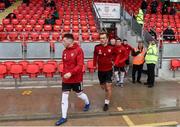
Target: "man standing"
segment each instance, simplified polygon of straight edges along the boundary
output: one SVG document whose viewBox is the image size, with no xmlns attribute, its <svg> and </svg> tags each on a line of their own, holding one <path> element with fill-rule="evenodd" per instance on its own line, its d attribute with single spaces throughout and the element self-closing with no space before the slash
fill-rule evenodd
<svg viewBox="0 0 180 127">
<path fill-rule="evenodd" d="M 147 65 L 147 76 L 148 76 L 146 84 L 145 82 L 144 85 L 148 85 L 149 89 L 150 88 L 154 86 L 155 76 L 155 66 L 158 61 L 158 51 L 155 41 L 150 41 L 149 44 L 145 58 L 145 61 Z"/>
<path fill-rule="evenodd" d="M 107 111 L 109 107 L 110 99 L 111 101 L 112 91 L 112 61 L 113 57 L 112 53 L 113 47 L 109 45 L 108 44 L 108 38 L 106 33 L 100 33 L 100 44 L 95 46 L 94 53 L 93 63 L 96 68 L 97 65 L 98 69 L 98 76 L 100 83 L 101 88 L 105 91 L 105 103 L 103 109 L 105 111 Z"/>
<path fill-rule="evenodd" d="M 121 39 L 117 39 L 115 48 L 113 49 L 114 61 L 115 70 L 114 74 L 115 72 L 116 85 L 119 86 L 123 87 L 124 82 L 125 70 L 126 60 L 128 59 L 129 55 L 127 52 L 127 51 L 123 45 L 122 46 L 121 42 L 122 44 Z"/>
<path fill-rule="evenodd" d="M 82 50 L 77 43 L 74 43 L 74 38 L 72 34 L 65 34 L 63 38 L 63 44 L 65 48 L 65 49 L 63 52 L 62 58 L 63 64 L 62 83 L 62 100 L 61 104 L 62 114 L 62 118 L 58 120 L 55 124 L 57 126 L 58 126 L 66 122 L 67 120 L 68 101 L 69 94 L 71 90 L 75 91 L 77 96 L 85 102 L 85 107 L 84 105 L 83 111 L 88 111 L 90 106 L 90 103 L 88 98 L 86 94 L 82 92 L 82 85 L 81 83 L 83 79 L 83 70 L 82 72 L 84 61 L 84 54 Z"/>
<path fill-rule="evenodd" d="M 141 7 L 142 10 L 144 15 L 146 14 L 147 7 L 148 5 L 146 0 L 142 0 Z"/>
<path fill-rule="evenodd" d="M 151 7 L 151 13 L 154 14 L 157 12 L 158 3 L 157 0 L 153 0 L 150 5 Z"/>
<path fill-rule="evenodd" d="M 138 42 L 138 47 L 136 48 L 134 48 L 133 52 L 132 50 L 133 62 L 132 77 L 132 82 L 135 83 L 136 81 L 136 72 L 138 72 L 137 81 L 137 82 L 141 84 L 140 78 L 141 80 L 141 75 L 142 71 L 145 58 L 146 49 L 143 47 L 143 42 L 141 41 Z"/>
<path fill-rule="evenodd" d="M 129 63 L 130 59 L 129 61 L 129 56 L 131 52 L 133 49 L 128 43 L 129 42 L 125 39 L 123 39 L 123 43 L 122 44 L 126 50 L 127 56 L 128 56 L 126 60 L 126 64 L 125 69 L 126 74 L 128 74 L 129 68 L 130 61 Z"/>
</svg>

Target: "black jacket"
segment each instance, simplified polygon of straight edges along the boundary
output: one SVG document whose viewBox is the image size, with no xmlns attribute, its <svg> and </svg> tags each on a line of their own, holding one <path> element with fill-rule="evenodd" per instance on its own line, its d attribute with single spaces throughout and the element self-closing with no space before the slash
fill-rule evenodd
<svg viewBox="0 0 180 127">
<path fill-rule="evenodd" d="M 148 6 L 146 1 L 143 0 L 141 4 L 141 9 L 147 9 L 147 5 Z"/>
</svg>

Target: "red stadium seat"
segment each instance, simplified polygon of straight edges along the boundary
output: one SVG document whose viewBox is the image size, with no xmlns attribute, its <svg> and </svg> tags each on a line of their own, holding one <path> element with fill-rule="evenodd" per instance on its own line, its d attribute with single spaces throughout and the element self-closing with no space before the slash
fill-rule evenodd
<svg viewBox="0 0 180 127">
<path fill-rule="evenodd" d="M 64 23 L 64 25 L 70 25 L 71 23 L 71 21 L 69 20 L 65 20 Z"/>
<path fill-rule="evenodd" d="M 7 25 L 10 24 L 10 20 L 8 19 L 3 19 L 2 21 L 3 25 Z"/>
<path fill-rule="evenodd" d="M 5 78 L 5 77 L 7 73 L 7 66 L 5 64 L 1 64 L 0 62 L 0 79 Z"/>
<path fill-rule="evenodd" d="M 60 34 L 57 32 L 53 32 L 52 35 L 52 40 L 58 41 L 60 38 Z"/>
<path fill-rule="evenodd" d="M 45 63 L 50 63 L 54 65 L 57 70 L 58 66 L 58 65 L 56 60 L 49 60 Z"/>
<path fill-rule="evenodd" d="M 33 19 L 38 20 L 40 17 L 40 15 L 38 14 L 34 14 L 33 17 Z"/>
<path fill-rule="evenodd" d="M 7 73 L 10 74 L 11 65 L 14 64 L 16 64 L 16 62 L 12 61 L 4 61 L 6 62 L 2 62 L 6 65 L 7 69 Z"/>
<path fill-rule="evenodd" d="M 86 26 L 82 26 L 81 28 L 82 32 L 88 32 L 88 27 Z"/>
<path fill-rule="evenodd" d="M 38 22 L 39 25 L 44 25 L 45 24 L 45 20 L 43 19 L 39 19 Z"/>
<path fill-rule="evenodd" d="M 54 64 L 50 63 L 45 63 L 43 67 L 43 73 L 44 73 L 46 77 L 51 78 L 52 78 L 55 72 L 56 72 L 56 68 Z"/>
<path fill-rule="evenodd" d="M 31 63 L 27 65 L 26 71 L 30 78 L 36 78 L 38 76 L 39 72 L 40 72 L 39 67 L 38 65 L 34 63 Z"/>
<path fill-rule="evenodd" d="M 64 26 L 63 31 L 64 32 L 70 32 L 70 26 L 68 25 L 66 26 Z"/>
<path fill-rule="evenodd" d="M 33 63 L 37 64 L 39 67 L 40 71 L 42 71 L 44 63 L 44 61 L 38 60 L 37 61 L 33 61 Z"/>
<path fill-rule="evenodd" d="M 19 20 L 21 25 L 26 25 L 27 24 L 27 20 L 25 19 L 21 19 L 23 20 Z"/>
<path fill-rule="evenodd" d="M 4 27 L 1 23 L 0 26 L 0 32 L 4 31 Z"/>
<path fill-rule="evenodd" d="M 62 25 L 62 20 L 59 19 L 55 21 L 56 25 Z"/>
<path fill-rule="evenodd" d="M 23 27 L 22 25 L 16 25 L 15 27 L 15 31 L 20 32 L 22 32 L 24 28 Z"/>
<path fill-rule="evenodd" d="M 51 31 L 52 30 L 52 26 L 50 25 L 44 25 L 44 31 Z"/>
<path fill-rule="evenodd" d="M 20 40 L 25 41 L 29 39 L 29 33 L 25 32 L 19 34 Z"/>
<path fill-rule="evenodd" d="M 90 20 L 89 23 L 90 26 L 95 26 L 95 21 L 94 20 Z"/>
<path fill-rule="evenodd" d="M 85 20 L 81 20 L 80 23 L 82 26 L 87 26 L 87 22 Z"/>
<path fill-rule="evenodd" d="M 11 32 L 10 34 L 9 32 L 9 37 L 10 41 L 14 41 L 18 39 L 18 33 L 16 32 Z"/>
<path fill-rule="evenodd" d="M 23 74 L 26 74 L 27 65 L 29 64 L 29 61 L 23 60 L 24 61 L 19 61 L 18 64 L 22 65 L 23 69 Z"/>
<path fill-rule="evenodd" d="M 17 79 L 21 78 L 21 76 L 23 72 L 23 66 L 19 64 L 12 64 L 10 70 L 10 72 L 13 77 L 13 78 Z"/>
<path fill-rule="evenodd" d="M 79 26 L 73 26 L 72 28 L 73 32 L 79 32 Z"/>
<path fill-rule="evenodd" d="M 33 26 L 36 24 L 36 20 L 32 19 L 30 19 L 29 24 Z"/>
<path fill-rule="evenodd" d="M 73 20 L 73 25 L 78 26 L 79 25 L 79 21 L 77 20 Z"/>
<path fill-rule="evenodd" d="M 54 25 L 54 29 L 53 27 L 54 31 L 60 32 L 58 31 L 61 31 L 61 26 L 59 25 Z"/>
<path fill-rule="evenodd" d="M 73 34 L 74 38 L 74 40 L 79 40 L 79 33 L 74 32 Z"/>
<path fill-rule="evenodd" d="M 177 59 L 172 59 L 171 62 L 170 69 L 174 71 L 178 69 L 180 66 L 180 61 Z"/>
<path fill-rule="evenodd" d="M 23 14 L 17 14 L 16 16 L 19 21 L 23 19 Z"/>
<path fill-rule="evenodd" d="M 14 25 L 18 25 L 19 22 L 18 19 L 12 19 L 12 22 L 10 22 Z"/>
<path fill-rule="evenodd" d="M 26 13 L 25 18 L 26 20 L 30 20 L 31 19 L 31 15 L 27 14 Z"/>
<path fill-rule="evenodd" d="M 5 32 L 0 32 L 0 41 L 6 40 L 7 38 L 7 33 Z"/>
<path fill-rule="evenodd" d="M 47 41 L 48 41 L 50 37 L 49 32 L 42 32 L 41 35 L 41 39 Z"/>
<path fill-rule="evenodd" d="M 34 30 L 38 32 L 42 31 L 42 25 L 35 25 L 34 29 L 36 29 Z"/>
<path fill-rule="evenodd" d="M 38 41 L 39 39 L 39 34 L 36 32 L 30 32 L 30 38 L 34 41 Z"/>
<path fill-rule="evenodd" d="M 90 26 L 90 31 L 93 32 L 97 32 L 97 28 L 94 26 Z"/>
<path fill-rule="evenodd" d="M 32 25 L 26 25 L 25 27 L 25 31 L 30 32 L 33 30 L 33 29 Z"/>
<path fill-rule="evenodd" d="M 14 28 L 13 25 L 9 24 L 10 25 L 6 25 L 5 28 L 7 32 L 9 32 L 13 31 Z"/>
<path fill-rule="evenodd" d="M 89 41 L 89 37 L 90 38 L 88 33 L 82 33 L 82 40 L 85 41 Z"/>
<path fill-rule="evenodd" d="M 92 33 L 92 40 L 95 41 L 96 41 L 100 39 L 99 33 L 95 32 L 97 33 Z"/>
</svg>

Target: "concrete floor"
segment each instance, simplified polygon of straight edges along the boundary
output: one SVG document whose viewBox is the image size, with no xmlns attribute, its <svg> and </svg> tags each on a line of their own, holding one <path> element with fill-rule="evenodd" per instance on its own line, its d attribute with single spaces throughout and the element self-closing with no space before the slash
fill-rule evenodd
<svg viewBox="0 0 180 127">
<path fill-rule="evenodd" d="M 178 125 L 179 122 L 180 124 L 180 119 L 176 116 L 180 116 L 180 112 L 166 112 L 164 113 L 143 114 L 139 114 L 124 116 L 105 116 L 99 117 L 81 118 L 74 118 L 68 119 L 68 122 L 63 125 L 66 126 L 149 126 L 169 126 Z M 21 121 L 6 121 L 0 122 L 0 126 L 53 126 L 56 121 L 55 119 L 51 120 L 39 120 Z"/>
<path fill-rule="evenodd" d="M 154 88 L 149 88 L 142 84 L 132 84 L 130 79 L 127 79 L 124 87 L 122 88 L 113 85 L 113 95 L 112 100 L 110 105 L 110 109 L 107 113 L 102 111 L 102 107 L 104 103 L 104 93 L 100 88 L 98 83 L 85 83 L 84 92 L 89 96 L 91 103 L 91 109 L 87 113 L 82 112 L 83 104 L 81 100 L 77 98 L 75 93 L 72 92 L 69 98 L 69 122 L 65 125 L 92 125 L 96 126 L 100 125 L 133 125 L 140 125 L 154 123 L 160 123 L 171 122 L 167 124 L 178 124 L 180 121 L 180 111 L 180 106 L 179 102 L 180 96 L 179 89 L 180 91 L 180 86 L 179 81 L 164 81 L 166 80 L 157 81 Z M 33 88 L 29 89 L 25 88 L 11 89 L 0 89 L 0 98 L 3 98 L 3 101 L 0 101 L 0 125 L 53 125 L 55 121 L 60 117 L 61 87 L 54 88 L 50 87 L 44 88 Z M 131 120 L 130 124 L 126 120 L 127 116 Z M 7 120 L 10 121 L 12 122 L 7 122 Z"/>
</svg>

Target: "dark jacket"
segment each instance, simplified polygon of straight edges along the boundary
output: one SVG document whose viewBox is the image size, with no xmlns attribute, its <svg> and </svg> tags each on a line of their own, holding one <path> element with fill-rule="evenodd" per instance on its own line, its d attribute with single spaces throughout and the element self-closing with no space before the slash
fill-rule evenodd
<svg viewBox="0 0 180 127">
<path fill-rule="evenodd" d="M 156 32 L 152 29 L 151 28 L 149 32 L 151 35 L 152 36 L 154 37 L 154 39 L 158 39 L 157 38 Z"/>
<path fill-rule="evenodd" d="M 175 38 L 174 34 L 175 36 L 175 34 L 173 30 L 172 29 L 168 29 L 168 27 L 163 33 L 163 38 L 166 40 L 174 40 Z"/>
<path fill-rule="evenodd" d="M 147 5 L 148 6 L 146 1 L 143 0 L 141 4 L 141 9 L 144 10 L 142 9 L 147 9 Z"/>
</svg>

